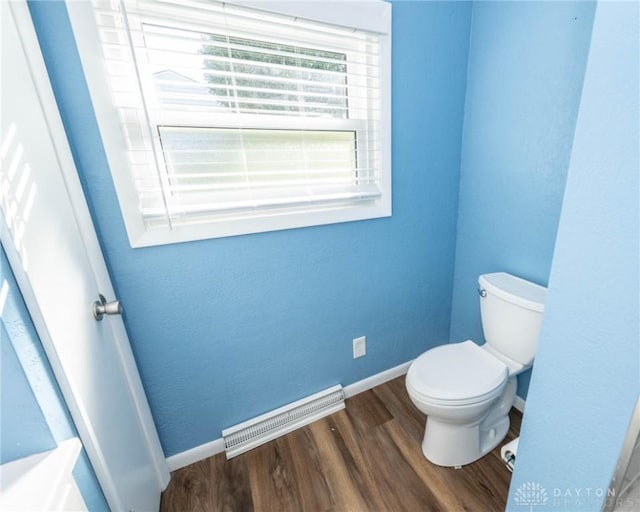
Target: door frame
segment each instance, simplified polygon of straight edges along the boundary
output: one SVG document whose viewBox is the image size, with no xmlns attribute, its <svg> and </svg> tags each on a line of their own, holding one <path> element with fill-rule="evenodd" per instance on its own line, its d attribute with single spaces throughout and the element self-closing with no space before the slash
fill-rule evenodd
<svg viewBox="0 0 640 512">
<path fill-rule="evenodd" d="M 19 34 L 30 72 L 39 97 L 40 106 L 43 111 L 67 193 L 91 268 L 99 288 L 109 299 L 115 296 L 113 288 L 77 172 L 40 48 L 26 0 L 15 0 L 7 3 Z M 98 443 L 87 427 L 89 421 L 74 394 L 57 354 L 54 342 L 41 312 L 27 274 L 23 268 L 21 256 L 14 243 L 4 217 L 0 215 L 0 239 L 25 302 L 79 434 L 106 498 L 111 507 L 120 502 L 117 490 L 97 447 Z M 115 345 L 126 376 L 126 384 L 130 391 L 138 416 L 138 422 L 145 438 L 149 454 L 154 466 L 161 489 L 166 488 L 170 478 L 169 471 L 138 371 L 124 324 L 120 318 L 113 318 L 108 323 L 115 340 Z M 91 305 L 87 303 L 87 314 L 90 314 Z"/>
</svg>

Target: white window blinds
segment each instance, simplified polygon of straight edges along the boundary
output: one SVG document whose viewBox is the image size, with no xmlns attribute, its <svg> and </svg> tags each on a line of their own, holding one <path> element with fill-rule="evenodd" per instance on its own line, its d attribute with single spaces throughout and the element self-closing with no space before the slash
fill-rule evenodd
<svg viewBox="0 0 640 512">
<path fill-rule="evenodd" d="M 140 214 L 148 228 L 177 226 L 260 212 L 276 216 L 311 206 L 318 209 L 377 201 L 381 193 L 381 79 L 378 34 L 215 2 L 184 1 L 94 0 L 94 9 L 109 84 L 125 142 Z"/>
</svg>

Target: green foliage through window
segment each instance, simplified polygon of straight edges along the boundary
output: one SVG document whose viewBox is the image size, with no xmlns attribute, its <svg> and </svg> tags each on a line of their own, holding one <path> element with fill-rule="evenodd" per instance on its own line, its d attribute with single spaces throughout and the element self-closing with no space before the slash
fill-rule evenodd
<svg viewBox="0 0 640 512">
<path fill-rule="evenodd" d="M 211 85 L 209 92 L 216 97 L 218 107 L 232 110 L 237 112 L 281 114 L 290 113 L 344 119 L 348 118 L 347 89 L 347 73 L 346 54 L 323 50 L 214 34 L 204 36 L 206 42 L 200 50 L 204 57 L 205 79 Z"/>
</svg>

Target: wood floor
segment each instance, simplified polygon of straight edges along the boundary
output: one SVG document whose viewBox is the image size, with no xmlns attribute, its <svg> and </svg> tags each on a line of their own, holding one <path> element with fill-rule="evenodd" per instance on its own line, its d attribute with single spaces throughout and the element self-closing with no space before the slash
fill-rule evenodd
<svg viewBox="0 0 640 512">
<path fill-rule="evenodd" d="M 346 400 L 346 409 L 228 461 L 223 453 L 174 472 L 170 483 L 162 498 L 161 511 L 229 511 L 300 512 L 385 511 L 395 512 L 442 511 L 467 511 L 490 512 L 504 511 L 511 474 L 501 461 L 498 448 L 479 461 L 458 470 L 438 467 L 428 462 L 421 453 L 421 442 L 426 418 L 410 403 L 404 385 L 404 376 Z M 505 442 L 517 436 L 520 428 L 521 414 L 512 409 L 510 431 Z"/>
</svg>

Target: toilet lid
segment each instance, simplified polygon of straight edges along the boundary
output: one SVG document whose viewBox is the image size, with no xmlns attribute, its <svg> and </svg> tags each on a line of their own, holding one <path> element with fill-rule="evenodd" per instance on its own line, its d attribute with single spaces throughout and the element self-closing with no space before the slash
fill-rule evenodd
<svg viewBox="0 0 640 512">
<path fill-rule="evenodd" d="M 449 401 L 463 401 L 467 403 L 474 398 L 483 399 L 490 395 L 501 387 L 508 377 L 508 370 L 505 364 L 470 340 L 460 343 L 443 345 L 429 350 L 417 358 L 412 364 L 407 375 L 407 381 L 415 391 L 428 398 Z"/>
</svg>

